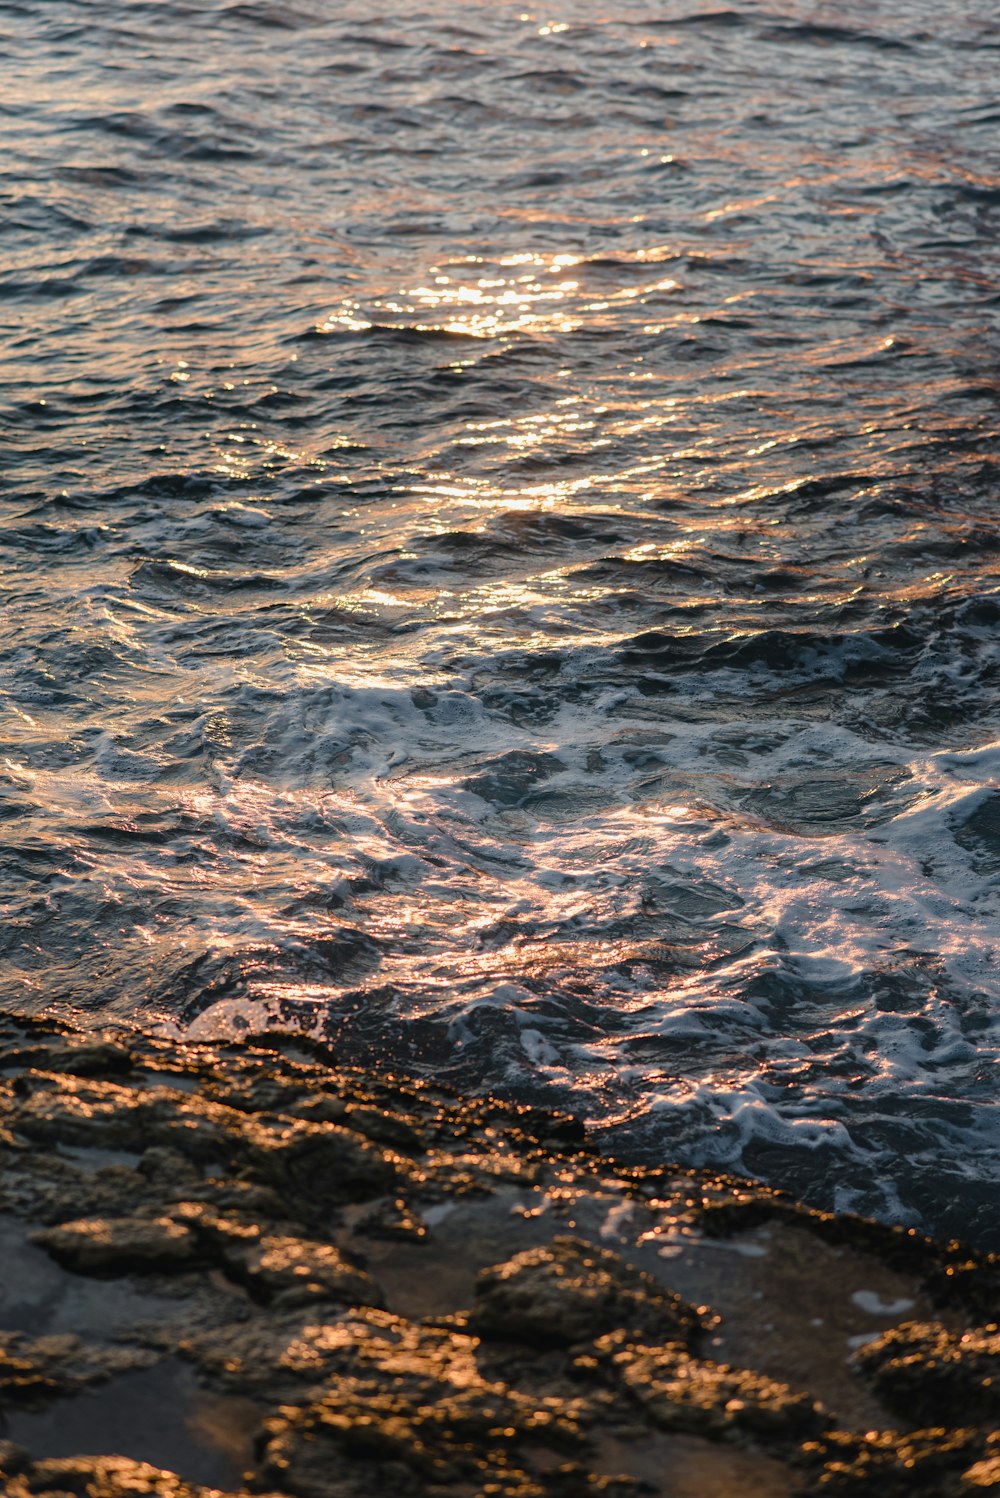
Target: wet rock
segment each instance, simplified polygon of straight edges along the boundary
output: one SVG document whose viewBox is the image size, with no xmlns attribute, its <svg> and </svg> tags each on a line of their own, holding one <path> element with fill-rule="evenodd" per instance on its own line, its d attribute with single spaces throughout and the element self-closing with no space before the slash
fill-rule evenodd
<svg viewBox="0 0 1000 1498">
<path fill-rule="evenodd" d="M 510 807 L 519 806 L 539 784 L 566 768 L 555 755 L 515 749 L 488 763 L 479 774 L 462 781 L 463 788 L 496 805 Z"/>
<path fill-rule="evenodd" d="M 470 1325 L 480 1336 L 544 1347 L 561 1346 L 586 1341 L 617 1328 L 626 1327 L 658 1340 L 686 1344 L 698 1325 L 697 1313 L 646 1274 L 625 1264 L 619 1256 L 575 1237 L 557 1237 L 548 1245 L 523 1252 L 508 1261 L 483 1270 L 477 1283 Z"/>
<path fill-rule="evenodd" d="M 33 1339 L 16 1332 L 0 1332 L 0 1407 L 43 1404 L 58 1396 L 73 1393 L 120 1372 L 127 1372 L 146 1365 L 150 1360 L 148 1353 L 134 1348 L 94 1346 L 71 1334 L 45 1336 Z"/>
<path fill-rule="evenodd" d="M 383 1487 L 400 1494 L 463 1491 L 522 1493 L 542 1492 L 527 1477 L 531 1447 L 579 1449 L 585 1441 L 579 1422 L 582 1401 L 551 1396 L 541 1400 L 483 1375 L 476 1360 L 477 1338 L 370 1312 L 326 1329 L 323 1396 L 267 1423 L 259 1478 L 302 1498 L 361 1498 Z"/>
<path fill-rule="evenodd" d="M 346 1121 L 350 1126 L 372 1140 L 406 1151 L 422 1150 L 425 1146 L 425 1140 L 414 1119 L 397 1112 L 390 1113 L 378 1108 L 351 1106 L 346 1113 Z"/>
<path fill-rule="evenodd" d="M 908 1323 L 892 1329 L 857 1351 L 854 1361 L 859 1372 L 871 1383 L 879 1397 L 894 1411 L 920 1424 L 977 1423 L 1000 1419 L 1000 1328 L 995 1324 L 951 1334 L 941 1323 Z"/>
<path fill-rule="evenodd" d="M 413 1211 L 402 1197 L 395 1200 L 379 1202 L 360 1217 L 356 1226 L 357 1231 L 370 1238 L 418 1242 L 426 1241 L 428 1231 L 427 1224 L 420 1215 Z"/>
<path fill-rule="evenodd" d="M 248 1164 L 261 1178 L 276 1189 L 286 1203 L 308 1219 L 322 1216 L 331 1205 L 341 1202 L 365 1200 L 385 1193 L 395 1184 L 397 1169 L 392 1157 L 360 1135 L 339 1125 L 318 1125 L 298 1120 L 276 1120 L 270 1123 L 254 1120 L 244 1128 Z"/>
<path fill-rule="evenodd" d="M 963 1470 L 973 1470 L 985 1444 L 982 1434 L 965 1429 L 949 1430 L 940 1427 L 926 1430 L 872 1432 L 863 1437 L 835 1431 L 816 1444 L 806 1443 L 802 1456 L 813 1459 L 819 1493 L 863 1498 L 872 1493 L 884 1498 L 955 1498 L 971 1489 L 962 1480 Z"/>
<path fill-rule="evenodd" d="M 0 1083 L 0 1195 L 9 1312 L 31 1332 L 0 1332 L 0 1396 L 32 1430 L 58 1428 L 58 1402 L 113 1374 L 147 1366 L 185 1360 L 198 1390 L 264 1419 L 251 1491 L 279 1498 L 369 1498 L 374 1491 L 434 1498 L 592 1498 L 658 1492 L 675 1456 L 683 1463 L 683 1491 L 799 1493 L 972 1495 L 996 1485 L 1000 1464 L 994 1379 L 998 1261 L 855 1219 L 809 1212 L 779 1193 L 717 1173 L 611 1162 L 590 1145 L 578 1121 L 488 1098 L 460 1099 L 434 1084 L 340 1068 L 318 1042 L 278 1035 L 241 1046 L 79 1035 L 68 1026 L 0 1017 L 6 1064 Z M 55 1461 L 0 1445 L 0 1490 L 14 1498 L 208 1498 L 181 1475 L 102 1455 Z M 75 1276 L 142 1277 L 127 1291 L 139 1314 L 90 1342 L 58 1334 L 102 1287 Z M 876 1337 L 852 1359 L 851 1347 L 869 1331 Z"/>
<path fill-rule="evenodd" d="M 340 1097 L 322 1093 L 318 1096 L 297 1097 L 291 1105 L 289 1110 L 296 1116 L 311 1122 L 330 1123 L 342 1123 L 348 1117 L 349 1105 Z"/>
<path fill-rule="evenodd" d="M 53 1396 L 66 1388 L 65 1380 L 54 1376 L 29 1356 L 22 1354 L 9 1344 L 0 1347 L 0 1399 L 7 1404 L 19 1404 Z"/>
<path fill-rule="evenodd" d="M 94 1076 L 106 1078 L 131 1071 L 133 1064 L 132 1053 L 111 1039 L 93 1041 L 80 1037 L 68 1037 L 61 1042 L 29 1049 L 22 1054 L 22 1064 L 41 1070 L 83 1077 Z"/>
<path fill-rule="evenodd" d="M 160 1270 L 191 1267 L 198 1255 L 197 1240 L 190 1227 L 169 1217 L 131 1217 L 78 1219 L 32 1235 L 32 1240 L 69 1268 L 81 1273 L 101 1274 L 148 1270 Z"/>
<path fill-rule="evenodd" d="M 325 1378 L 340 1335 L 337 1330 L 347 1315 L 343 1305 L 315 1303 L 299 1309 L 273 1308 L 267 1316 L 250 1314 L 220 1326 L 189 1325 L 177 1328 L 175 1346 L 181 1355 L 193 1363 L 210 1386 L 264 1401 L 271 1405 L 298 1402 Z"/>
<path fill-rule="evenodd" d="M 30 1464 L 30 1456 L 22 1447 L 13 1442 L 6 1440 L 0 1440 L 0 1474 L 11 1476 L 24 1471 Z"/>
<path fill-rule="evenodd" d="M 120 1457 L 77 1457 L 36 1462 L 10 1474 L 5 1489 L 5 1498 L 140 1498 L 217 1498 L 210 1490 L 183 1482 L 174 1473 Z"/>
<path fill-rule="evenodd" d="M 22 1100 L 16 1114 L 16 1128 L 28 1138 L 46 1144 L 130 1148 L 140 1152 L 152 1145 L 168 1146 L 195 1160 L 222 1160 L 231 1156 L 241 1115 L 193 1095 L 171 1095 L 167 1089 L 130 1087 L 110 1082 L 28 1073 L 23 1077 Z"/>
<path fill-rule="evenodd" d="M 986 1455 L 962 1474 L 962 1492 L 972 1495 L 990 1491 L 1000 1491 L 1000 1432 L 996 1432 L 988 1441 Z"/>
<path fill-rule="evenodd" d="M 340 1302 L 348 1306 L 380 1306 L 384 1304 L 383 1294 L 370 1275 L 350 1263 L 339 1249 L 331 1245 L 294 1237 L 262 1236 L 254 1244 L 231 1243 L 224 1252 L 224 1261 L 230 1271 L 245 1281 L 256 1296 L 284 1307 L 319 1299 Z"/>
<path fill-rule="evenodd" d="M 804 1393 L 793 1391 L 783 1383 L 749 1371 L 696 1359 L 675 1348 L 647 1348 L 628 1345 L 620 1335 L 600 1340 L 597 1354 L 608 1357 L 625 1389 L 638 1401 L 661 1428 L 721 1437 L 738 1430 L 757 1437 L 779 1438 L 790 1441 L 815 1433 L 829 1422 L 821 1406 Z"/>
<path fill-rule="evenodd" d="M 152 1146 L 144 1151 L 138 1163 L 138 1169 L 148 1181 L 158 1183 L 175 1191 L 193 1183 L 200 1183 L 205 1175 L 184 1155 L 178 1150 L 163 1146 Z"/>
</svg>

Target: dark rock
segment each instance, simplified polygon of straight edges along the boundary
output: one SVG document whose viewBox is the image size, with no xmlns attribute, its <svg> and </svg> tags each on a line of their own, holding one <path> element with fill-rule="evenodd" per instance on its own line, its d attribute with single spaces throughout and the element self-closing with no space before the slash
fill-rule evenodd
<svg viewBox="0 0 1000 1498">
<path fill-rule="evenodd" d="M 396 1183 L 397 1169 L 392 1158 L 361 1135 L 340 1125 L 320 1125 L 285 1119 L 267 1123 L 255 1119 L 247 1124 L 242 1135 L 247 1145 L 247 1163 L 257 1175 L 277 1190 L 288 1207 L 308 1221 L 323 1216 L 332 1204 L 348 1201 L 362 1201 L 385 1193 Z"/>
<path fill-rule="evenodd" d="M 359 1219 L 355 1229 L 369 1238 L 422 1242 L 426 1240 L 428 1231 L 425 1221 L 411 1209 L 402 1197 L 393 1200 L 378 1202 Z"/>
<path fill-rule="evenodd" d="M 94 1346 L 71 1334 L 51 1335 L 32 1339 L 18 1332 L 0 1332 L 0 1406 L 43 1404 L 58 1396 L 77 1392 L 118 1372 L 130 1371 L 151 1361 L 147 1352 L 127 1348 Z"/>
<path fill-rule="evenodd" d="M 579 1449 L 585 1441 L 572 1400 L 550 1396 L 544 1401 L 483 1376 L 476 1361 L 476 1338 L 418 1325 L 385 1314 L 371 1313 L 329 1329 L 323 1396 L 267 1423 L 259 1479 L 303 1498 L 363 1498 L 382 1489 L 402 1494 L 460 1491 L 503 1492 L 541 1492 L 527 1483 L 524 1444 Z"/>
<path fill-rule="evenodd" d="M 425 1140 L 413 1120 L 398 1113 L 392 1113 L 380 1108 L 351 1106 L 347 1111 L 345 1120 L 349 1126 L 374 1141 L 407 1151 L 419 1151 L 425 1148 Z"/>
<path fill-rule="evenodd" d="M 5 1490 L 5 1498 L 97 1498 L 189 1498 L 215 1498 L 208 1489 L 182 1482 L 175 1474 L 146 1464 L 114 1456 L 108 1457 L 79 1457 L 38 1462 L 12 1475 Z"/>
<path fill-rule="evenodd" d="M 855 1364 L 889 1408 L 920 1424 L 995 1422 L 1000 1416 L 1000 1328 L 996 1324 L 952 1334 L 940 1323 L 908 1323 L 888 1331 L 855 1353 Z"/>
<path fill-rule="evenodd" d="M 968 1491 L 962 1475 L 966 1469 L 973 1469 L 985 1446 L 982 1434 L 966 1429 L 950 1430 L 940 1427 L 928 1430 L 871 1432 L 863 1437 L 843 1432 L 832 1432 L 816 1443 L 805 1443 L 802 1456 L 822 1472 L 820 1493 L 862 1498 L 874 1492 L 880 1498 L 957 1498 Z"/>
<path fill-rule="evenodd" d="M 620 1336 L 603 1339 L 598 1347 L 599 1354 L 609 1358 L 625 1389 L 644 1407 L 656 1424 L 664 1428 L 720 1437 L 739 1430 L 758 1438 L 793 1440 L 822 1430 L 829 1420 L 821 1406 L 804 1393 L 793 1391 L 783 1383 L 752 1372 L 692 1358 L 676 1347 L 654 1348 L 630 1345 Z"/>
<path fill-rule="evenodd" d="M 32 1235 L 32 1239 L 69 1268 L 81 1273 L 104 1274 L 120 1274 L 133 1270 L 159 1270 L 191 1267 L 197 1257 L 197 1240 L 190 1227 L 166 1217 L 134 1217 L 78 1219 Z"/>
<path fill-rule="evenodd" d="M 562 1346 L 590 1340 L 606 1332 L 624 1327 L 656 1340 L 686 1344 L 699 1323 L 696 1313 L 676 1296 L 668 1294 L 648 1275 L 625 1264 L 618 1255 L 577 1238 L 557 1237 L 547 1246 L 524 1251 L 508 1261 L 483 1270 L 477 1283 L 470 1327 L 481 1336 L 543 1347 Z"/>
<path fill-rule="evenodd" d="M 23 1448 L 10 1441 L 0 1439 L 0 1474 L 11 1476 L 24 1471 L 30 1464 L 30 1456 Z"/>
<path fill-rule="evenodd" d="M 242 1116 L 194 1095 L 170 1094 L 166 1089 L 142 1089 L 104 1081 L 38 1074 L 34 1084 L 17 1111 L 17 1128 L 25 1137 L 42 1143 L 132 1149 L 140 1153 L 152 1145 L 170 1146 L 189 1158 L 200 1160 L 222 1160 L 232 1154 L 234 1126 Z"/>
<path fill-rule="evenodd" d="M 112 1040 L 91 1040 L 80 1038 L 68 1038 L 63 1042 L 30 1049 L 22 1053 L 22 1063 L 39 1070 L 83 1077 L 94 1076 L 105 1078 L 126 1073 L 132 1070 L 133 1058 L 129 1051 Z"/>
<path fill-rule="evenodd" d="M 351 1264 L 339 1249 L 331 1245 L 297 1238 L 266 1235 L 252 1243 L 232 1242 L 224 1251 L 224 1261 L 229 1271 L 247 1283 L 252 1293 L 262 1299 L 283 1306 L 318 1300 L 340 1302 L 348 1306 L 382 1306 L 385 1298 L 371 1276 Z"/>
<path fill-rule="evenodd" d="M 280 1035 L 218 1046 L 80 1035 L 69 1026 L 0 1016 L 6 1067 L 0 1079 L 0 1232 L 6 1261 L 2 1303 L 30 1332 L 0 1331 L 0 1400 L 25 1420 L 115 1374 L 186 1359 L 212 1427 L 212 1400 L 235 1401 L 252 1424 L 265 1413 L 250 1490 L 276 1498 L 368 1498 L 379 1491 L 417 1498 L 615 1498 L 657 1491 L 681 1457 L 683 1491 L 971 1496 L 1000 1483 L 996 1378 L 999 1263 L 958 1245 L 804 1208 L 780 1193 L 714 1172 L 621 1165 L 592 1148 L 577 1120 L 489 1098 L 461 1099 L 435 1084 L 341 1068 L 320 1044 Z M 44 1461 L 0 1443 L 4 1498 L 221 1498 L 156 1467 L 103 1455 Z M 139 1313 L 97 1336 L 93 1297 L 119 1291 L 99 1282 L 141 1274 L 124 1297 Z M 63 1332 L 89 1306 L 88 1341 Z M 867 1345 L 848 1363 L 859 1332 Z M 891 1323 L 906 1306 L 910 1324 Z"/>
</svg>

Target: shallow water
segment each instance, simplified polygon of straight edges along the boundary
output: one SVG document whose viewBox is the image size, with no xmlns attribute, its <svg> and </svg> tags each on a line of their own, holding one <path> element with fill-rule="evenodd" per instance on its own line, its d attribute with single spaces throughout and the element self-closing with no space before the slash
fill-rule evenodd
<svg viewBox="0 0 1000 1498">
<path fill-rule="evenodd" d="M 3 1001 L 212 1036 L 281 1025 L 325 1034 L 344 1053 L 571 1106 L 608 1130 L 618 1149 L 757 1173 L 813 1199 L 1000 1245 L 997 1087 L 1000 925 L 1000 527 L 997 516 L 1000 39 L 993 0 L 748 4 L 573 3 L 542 11 L 480 1 L 368 4 L 0 2 L 3 529 L 0 754 Z"/>
</svg>

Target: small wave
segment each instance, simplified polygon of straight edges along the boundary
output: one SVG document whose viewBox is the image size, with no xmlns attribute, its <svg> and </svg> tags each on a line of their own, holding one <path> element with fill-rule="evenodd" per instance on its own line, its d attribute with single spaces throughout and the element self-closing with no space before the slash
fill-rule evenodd
<svg viewBox="0 0 1000 1498">
<path fill-rule="evenodd" d="M 568 20 L 435 1 L 374 16 L 361 4 L 220 3 L 50 0 L 4 7 L 7 345 L 0 400 L 7 435 L 0 656 L 0 947 L 5 1001 L 211 1036 L 280 1025 L 327 1037 L 341 1053 L 574 1108 L 619 1150 L 756 1172 L 815 1200 L 996 1242 L 987 1195 L 1000 1155 L 995 1097 L 1000 936 L 995 378 L 996 166 L 989 153 L 995 74 L 987 13 L 845 2 L 831 18 L 803 0 L 768 8 L 638 1 L 624 14 L 581 0 Z"/>
</svg>

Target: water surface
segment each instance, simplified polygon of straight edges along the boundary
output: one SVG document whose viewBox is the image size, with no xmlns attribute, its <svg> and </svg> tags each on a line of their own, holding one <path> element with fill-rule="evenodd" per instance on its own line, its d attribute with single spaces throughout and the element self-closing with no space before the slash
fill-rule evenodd
<svg viewBox="0 0 1000 1498">
<path fill-rule="evenodd" d="M 1000 525 L 997 520 L 1000 43 L 993 0 L 737 3 L 574 0 L 546 10 L 477 0 L 371 5 L 204 0 L 0 0 L 0 322 L 4 326 L 0 724 L 3 1002 L 212 1037 L 280 1025 L 327 1036 L 343 1053 L 574 1107 L 635 1155 L 738 1168 L 831 1204 L 999 1244 L 997 1086 L 1000 926 Z"/>
</svg>

